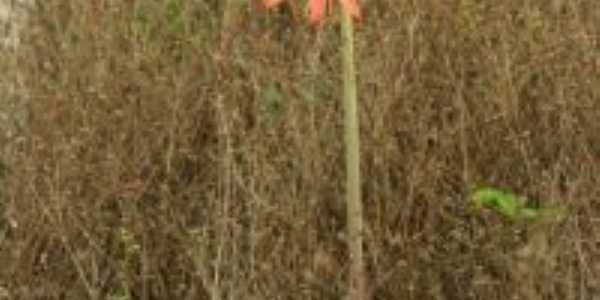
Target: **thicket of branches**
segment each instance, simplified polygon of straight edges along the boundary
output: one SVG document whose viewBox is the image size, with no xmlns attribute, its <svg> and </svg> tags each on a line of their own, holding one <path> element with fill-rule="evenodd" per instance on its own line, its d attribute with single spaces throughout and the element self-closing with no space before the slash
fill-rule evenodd
<svg viewBox="0 0 600 300">
<path fill-rule="evenodd" d="M 25 92 L 20 99 L 28 121 L 9 139 L 2 140 L 6 147 L 0 194 L 0 289 L 11 299 L 338 299 L 343 296 L 348 264 L 344 235 L 343 161 L 337 25 L 317 34 L 295 18 L 300 14 L 287 6 L 272 14 L 261 13 L 248 3 L 241 6 L 229 28 L 223 28 L 224 1 L 105 1 L 36 1 L 22 30 L 19 50 L 1 58 L 7 76 L 17 76 Z M 365 244 L 370 291 L 376 299 L 587 299 L 599 296 L 600 255 L 598 221 L 600 189 L 600 117 L 599 36 L 600 8 L 595 1 L 506 1 L 421 1 L 368 1 L 365 8 L 366 18 L 356 37 L 361 122 L 363 185 L 367 235 Z M 542 241 L 528 239 L 526 226 L 510 224 L 493 215 L 473 215 L 466 204 L 470 186 L 483 183 L 510 188 L 533 198 L 548 199 L 566 205 L 571 213 L 563 223 L 548 227 Z"/>
</svg>

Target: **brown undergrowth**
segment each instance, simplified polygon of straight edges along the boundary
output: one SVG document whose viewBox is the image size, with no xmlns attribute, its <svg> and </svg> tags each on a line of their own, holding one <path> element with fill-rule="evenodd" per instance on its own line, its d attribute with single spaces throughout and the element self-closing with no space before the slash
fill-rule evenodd
<svg viewBox="0 0 600 300">
<path fill-rule="evenodd" d="M 347 265 L 343 195 L 344 181 L 337 26 L 329 26 L 320 34 L 296 22 L 285 9 L 269 15 L 244 6 L 237 14 L 224 43 L 221 25 L 224 1 L 107 1 L 39 1 L 29 16 L 11 72 L 18 73 L 26 90 L 27 125 L 9 140 L 1 192 L 0 288 L 12 299 L 340 299 L 344 294 Z M 600 217 L 600 95 L 598 22 L 600 17 L 597 1 L 504 1 L 495 5 L 472 1 L 384 1 L 366 3 L 366 20 L 356 35 L 361 123 L 363 183 L 366 225 L 366 253 L 372 299 L 590 299 L 600 296 L 600 255 L 598 221 Z M 565 222 L 546 227 L 542 236 L 491 215 L 474 215 L 466 205 L 470 186 L 483 183 L 506 187 L 535 198 L 552 200 L 570 208 Z"/>
</svg>

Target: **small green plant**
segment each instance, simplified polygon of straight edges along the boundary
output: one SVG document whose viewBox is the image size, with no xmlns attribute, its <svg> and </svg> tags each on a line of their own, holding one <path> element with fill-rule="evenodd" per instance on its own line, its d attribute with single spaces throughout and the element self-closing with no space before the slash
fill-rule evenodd
<svg viewBox="0 0 600 300">
<path fill-rule="evenodd" d="M 516 251 L 516 267 L 511 269 L 511 276 L 519 283 L 517 293 L 525 299 L 541 299 L 536 283 L 540 274 L 547 273 L 542 265 L 552 265 L 555 261 L 555 252 L 550 246 L 550 227 L 546 226 L 549 222 L 558 222 L 566 216 L 565 209 L 561 207 L 550 207 L 544 208 L 534 205 L 534 201 L 508 191 L 492 187 L 481 187 L 473 190 L 471 197 L 471 203 L 478 212 L 485 208 L 490 209 L 508 219 L 512 222 L 519 223 L 523 222 L 527 225 L 525 233 L 527 237 L 526 244 Z"/>
<path fill-rule="evenodd" d="M 124 249 L 124 257 L 120 261 L 120 267 L 121 285 L 110 297 L 111 300 L 128 300 L 132 299 L 132 292 L 130 287 L 130 283 L 128 279 L 129 275 L 128 275 L 130 266 L 140 259 L 141 246 L 132 231 L 125 227 L 121 227 L 118 232 L 117 236 Z"/>
<path fill-rule="evenodd" d="M 284 107 L 284 96 L 279 85 L 275 82 L 270 82 L 262 89 L 260 95 L 261 105 L 261 109 L 267 121 L 267 122 L 271 123 L 277 119 L 280 115 Z"/>
<path fill-rule="evenodd" d="M 557 217 L 562 217 L 564 214 L 564 209 L 560 208 L 544 208 L 535 206 L 526 198 L 513 193 L 496 188 L 490 187 L 481 187 L 474 190 L 471 196 L 471 202 L 476 210 L 480 210 L 484 208 L 490 209 L 500 214 L 511 221 L 535 221 Z"/>
</svg>

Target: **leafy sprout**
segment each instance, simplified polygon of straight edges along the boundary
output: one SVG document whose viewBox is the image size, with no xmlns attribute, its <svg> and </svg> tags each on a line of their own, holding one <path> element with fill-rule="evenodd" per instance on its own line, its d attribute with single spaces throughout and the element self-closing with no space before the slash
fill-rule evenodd
<svg viewBox="0 0 600 300">
<path fill-rule="evenodd" d="M 564 216 L 564 210 L 561 208 L 544 208 L 532 206 L 526 198 L 507 191 L 491 187 L 483 187 L 473 190 L 471 197 L 471 203 L 476 210 L 490 209 L 500 214 L 504 217 L 512 221 L 536 221 L 556 217 L 560 217 Z"/>
</svg>

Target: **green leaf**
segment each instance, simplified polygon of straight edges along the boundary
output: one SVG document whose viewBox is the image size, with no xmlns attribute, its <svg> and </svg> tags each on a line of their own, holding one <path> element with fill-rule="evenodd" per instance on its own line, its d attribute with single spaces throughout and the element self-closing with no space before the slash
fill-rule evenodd
<svg viewBox="0 0 600 300">
<path fill-rule="evenodd" d="M 475 189 L 471 197 L 472 204 L 478 209 L 486 208 L 491 209 L 504 216 L 513 220 L 519 218 L 524 206 L 522 199 L 511 193 L 503 191 L 499 189 L 488 187 Z"/>
<path fill-rule="evenodd" d="M 474 190 L 471 196 L 471 202 L 476 209 L 480 210 L 486 208 L 494 211 L 513 221 L 518 221 L 522 220 L 531 221 L 548 220 L 553 218 L 560 219 L 566 215 L 566 211 L 562 208 L 546 208 L 532 207 L 527 205 L 527 198 L 499 189 L 490 187 L 482 187 Z"/>
</svg>

